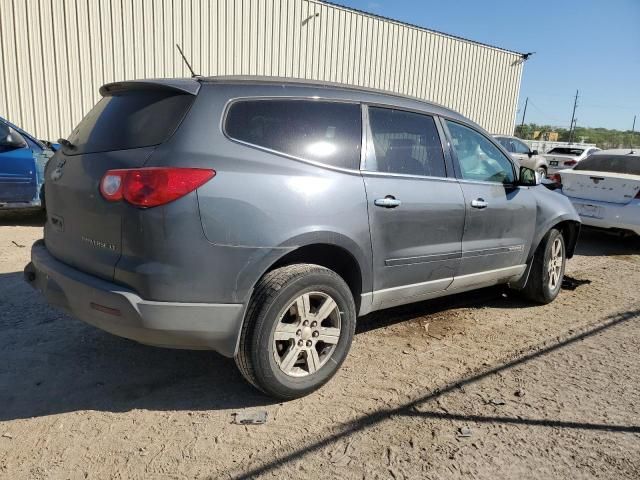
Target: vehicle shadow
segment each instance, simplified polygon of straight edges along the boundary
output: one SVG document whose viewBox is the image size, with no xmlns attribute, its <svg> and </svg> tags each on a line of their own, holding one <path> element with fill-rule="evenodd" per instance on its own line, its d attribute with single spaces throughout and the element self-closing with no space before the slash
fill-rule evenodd
<svg viewBox="0 0 640 480">
<path fill-rule="evenodd" d="M 247 384 L 236 369 L 233 360 L 205 351 L 168 350 L 143 345 L 108 334 L 72 318 L 48 306 L 41 297 L 23 281 L 21 272 L 0 274 L 0 399 L 0 421 L 49 415 L 80 410 L 122 412 L 134 409 L 161 410 L 217 410 L 264 406 L 276 403 Z M 360 319 L 357 334 L 456 308 L 476 308 L 493 307 L 521 308 L 533 305 L 509 293 L 505 295 L 505 287 L 495 287 L 386 310 L 369 315 Z"/>
<path fill-rule="evenodd" d="M 576 251 L 576 255 L 593 256 L 607 256 L 636 255 L 640 253 L 640 236 L 631 236 L 623 237 L 603 231 L 583 226 L 578 241 Z"/>
<path fill-rule="evenodd" d="M 0 211 L 0 227 L 5 226 L 43 226 L 46 220 L 46 213 L 42 210 L 30 210 L 26 211 L 14 210 L 8 210 L 6 211 Z"/>
</svg>

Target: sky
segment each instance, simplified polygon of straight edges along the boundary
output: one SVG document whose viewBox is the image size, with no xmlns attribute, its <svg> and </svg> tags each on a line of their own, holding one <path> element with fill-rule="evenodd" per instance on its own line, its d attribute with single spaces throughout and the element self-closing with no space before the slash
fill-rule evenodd
<svg viewBox="0 0 640 480">
<path fill-rule="evenodd" d="M 535 123 L 569 128 L 575 94 L 579 90 L 578 106 L 576 112 L 578 126 L 611 128 L 623 130 L 631 130 L 634 115 L 638 115 L 636 131 L 640 130 L 640 0 L 428 0 L 334 0 L 335 3 L 518 52 L 535 52 L 524 66 L 517 117 L 517 122 L 521 123 L 525 98 L 529 97 L 525 123 Z"/>
</svg>

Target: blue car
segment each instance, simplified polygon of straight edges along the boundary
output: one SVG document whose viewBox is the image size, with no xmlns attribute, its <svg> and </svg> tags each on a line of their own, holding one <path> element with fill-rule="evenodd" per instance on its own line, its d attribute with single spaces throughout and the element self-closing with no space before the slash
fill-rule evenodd
<svg viewBox="0 0 640 480">
<path fill-rule="evenodd" d="M 0 116 L 0 209 L 44 208 L 43 202 L 44 168 L 48 160 L 59 147 L 59 145 L 41 141 L 4 119 Z"/>
</svg>

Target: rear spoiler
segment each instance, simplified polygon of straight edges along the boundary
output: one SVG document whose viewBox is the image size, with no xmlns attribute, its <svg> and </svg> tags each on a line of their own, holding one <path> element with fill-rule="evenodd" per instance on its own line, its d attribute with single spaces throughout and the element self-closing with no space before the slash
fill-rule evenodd
<svg viewBox="0 0 640 480">
<path fill-rule="evenodd" d="M 197 80 L 189 79 L 152 79 L 148 80 L 139 80 L 116 82 L 103 85 L 98 92 L 104 97 L 127 91 L 136 90 L 169 90 L 184 94 L 197 95 L 201 85 Z"/>
</svg>

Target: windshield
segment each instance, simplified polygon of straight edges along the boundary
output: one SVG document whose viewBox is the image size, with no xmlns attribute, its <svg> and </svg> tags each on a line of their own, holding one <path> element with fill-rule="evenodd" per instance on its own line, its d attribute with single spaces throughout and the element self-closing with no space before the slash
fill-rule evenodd
<svg viewBox="0 0 640 480">
<path fill-rule="evenodd" d="M 577 148 L 559 147 L 555 147 L 548 152 L 548 154 L 553 154 L 570 155 L 577 156 L 581 155 L 584 151 L 584 149 Z"/>
<path fill-rule="evenodd" d="M 640 175 L 640 157 L 629 155 L 593 155 L 578 163 L 574 169 L 579 170 L 614 173 L 618 173 L 636 175 Z"/>
</svg>

